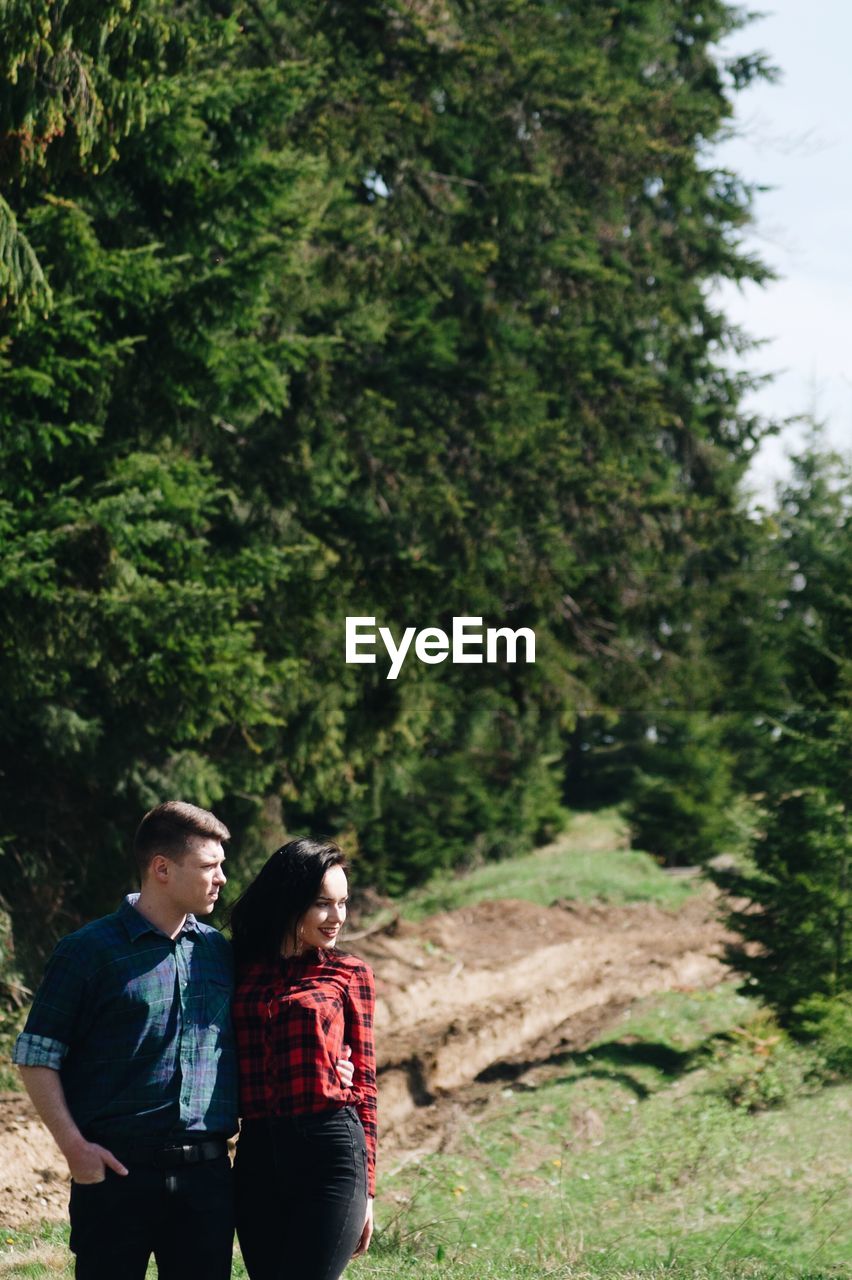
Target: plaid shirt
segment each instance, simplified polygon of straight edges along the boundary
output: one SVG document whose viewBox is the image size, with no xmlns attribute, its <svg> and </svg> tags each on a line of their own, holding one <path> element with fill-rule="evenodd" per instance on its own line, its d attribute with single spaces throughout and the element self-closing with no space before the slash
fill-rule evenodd
<svg viewBox="0 0 852 1280">
<path fill-rule="evenodd" d="M 82 1133 L 93 1138 L 155 1141 L 191 1131 L 230 1135 L 237 1129 L 236 1057 L 228 1004 L 233 990 L 230 946 L 218 931 L 189 915 L 179 936 L 173 940 L 147 921 L 132 905 L 139 895 L 129 895 L 115 913 L 92 922 L 60 941 L 47 967 L 23 1031 L 15 1045 L 13 1060 L 20 1065 L 46 1067 L 59 1071 L 69 1108 Z"/>
<path fill-rule="evenodd" d="M 245 1119 L 312 1114 L 352 1104 L 359 1113 L 367 1140 L 369 1195 L 375 1195 L 376 1115 L 376 1083 L 373 1023 L 375 997 L 374 979 L 370 968 L 356 957 L 329 949 L 311 949 L 301 956 L 246 965 L 237 978 L 233 1009 L 239 1066 L 241 1116 Z M 351 1089 L 342 1087 L 335 1068 L 345 1042 L 351 1047 L 355 1073 Z"/>
</svg>

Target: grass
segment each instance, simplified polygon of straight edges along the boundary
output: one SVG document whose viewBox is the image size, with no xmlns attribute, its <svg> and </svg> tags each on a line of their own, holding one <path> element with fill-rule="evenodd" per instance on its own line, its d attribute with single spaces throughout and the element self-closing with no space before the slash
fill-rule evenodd
<svg viewBox="0 0 852 1280">
<path fill-rule="evenodd" d="M 459 875 L 443 872 L 421 888 L 402 897 L 397 905 L 403 917 L 414 919 L 496 898 L 518 898 L 546 906 L 565 899 L 614 903 L 651 902 L 674 909 L 702 886 L 702 881 L 669 876 L 649 854 L 629 848 L 626 823 L 615 810 L 574 814 L 567 829 L 555 842 L 520 857 L 486 864 Z"/>
<path fill-rule="evenodd" d="M 0 1224 L 0 1277 L 33 1278 L 67 1276 L 73 1276 L 73 1268 L 67 1248 L 68 1229 L 66 1224 L 45 1224 L 35 1233 L 9 1229 Z"/>
<path fill-rule="evenodd" d="M 383 1178 L 379 1220 L 385 1224 L 373 1254 L 354 1273 L 374 1280 L 420 1278 L 524 1280 L 544 1276 L 619 1278 L 654 1277 L 802 1279 L 852 1275 L 849 1150 L 852 1133 L 852 1086 L 825 1087 L 812 1075 L 812 1057 L 769 1034 L 766 1019 L 729 984 L 710 993 L 673 993 L 639 1003 L 616 1029 L 585 1053 L 561 1055 L 533 1084 L 503 1088 L 497 1103 L 478 1122 L 464 1121 L 444 1151 L 421 1159 Z M 771 1098 L 741 1090 L 743 1077 L 776 1072 Z"/>
</svg>

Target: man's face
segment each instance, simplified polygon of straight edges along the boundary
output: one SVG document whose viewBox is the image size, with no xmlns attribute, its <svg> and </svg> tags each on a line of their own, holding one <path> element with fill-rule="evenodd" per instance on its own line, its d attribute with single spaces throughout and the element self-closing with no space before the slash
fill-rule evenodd
<svg viewBox="0 0 852 1280">
<path fill-rule="evenodd" d="M 224 854 L 222 845 L 215 840 L 197 837 L 192 840 L 191 848 L 180 861 L 169 861 L 166 887 L 171 903 L 183 912 L 197 915 L 208 915 L 213 911 L 221 888 L 227 881 L 223 870 Z"/>
</svg>

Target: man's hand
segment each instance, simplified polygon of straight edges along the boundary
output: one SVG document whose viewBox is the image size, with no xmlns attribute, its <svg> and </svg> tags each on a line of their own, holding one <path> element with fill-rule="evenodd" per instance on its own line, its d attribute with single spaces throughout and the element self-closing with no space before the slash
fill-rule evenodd
<svg viewBox="0 0 852 1280">
<path fill-rule="evenodd" d="M 341 1052 L 341 1057 L 335 1062 L 335 1067 L 342 1086 L 346 1089 L 351 1087 L 354 1077 L 354 1067 L 351 1061 L 351 1047 L 347 1044 L 343 1044 Z"/>
<path fill-rule="evenodd" d="M 117 1175 L 126 1176 L 129 1170 L 107 1149 L 99 1145 L 82 1140 L 75 1144 L 64 1152 L 73 1181 L 79 1184 L 95 1184 L 105 1180 L 106 1169 L 110 1167 Z"/>
<path fill-rule="evenodd" d="M 367 1253 L 373 1233 L 374 1224 L 373 1207 L 374 1202 L 372 1198 L 368 1198 L 367 1205 L 367 1209 L 364 1226 L 358 1243 L 352 1256 L 357 1257 Z"/>
<path fill-rule="evenodd" d="M 67 1162 L 73 1181 L 82 1184 L 100 1183 L 105 1179 L 106 1167 L 120 1175 L 127 1175 L 128 1171 L 110 1151 L 85 1139 L 68 1108 L 59 1072 L 48 1067 L 21 1066 L 20 1070 L 24 1085 L 40 1117 L 51 1133 Z"/>
</svg>

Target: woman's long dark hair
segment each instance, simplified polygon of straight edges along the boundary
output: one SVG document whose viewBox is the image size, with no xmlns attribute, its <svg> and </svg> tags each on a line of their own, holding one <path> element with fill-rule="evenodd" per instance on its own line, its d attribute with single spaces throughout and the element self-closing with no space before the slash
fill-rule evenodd
<svg viewBox="0 0 852 1280">
<path fill-rule="evenodd" d="M 229 918 L 236 965 L 253 961 L 277 959 L 283 942 L 294 942 L 299 921 L 317 897 L 326 872 L 333 866 L 347 867 L 343 853 L 335 843 L 299 837 L 287 843 L 274 852 L 232 908 Z"/>
</svg>

